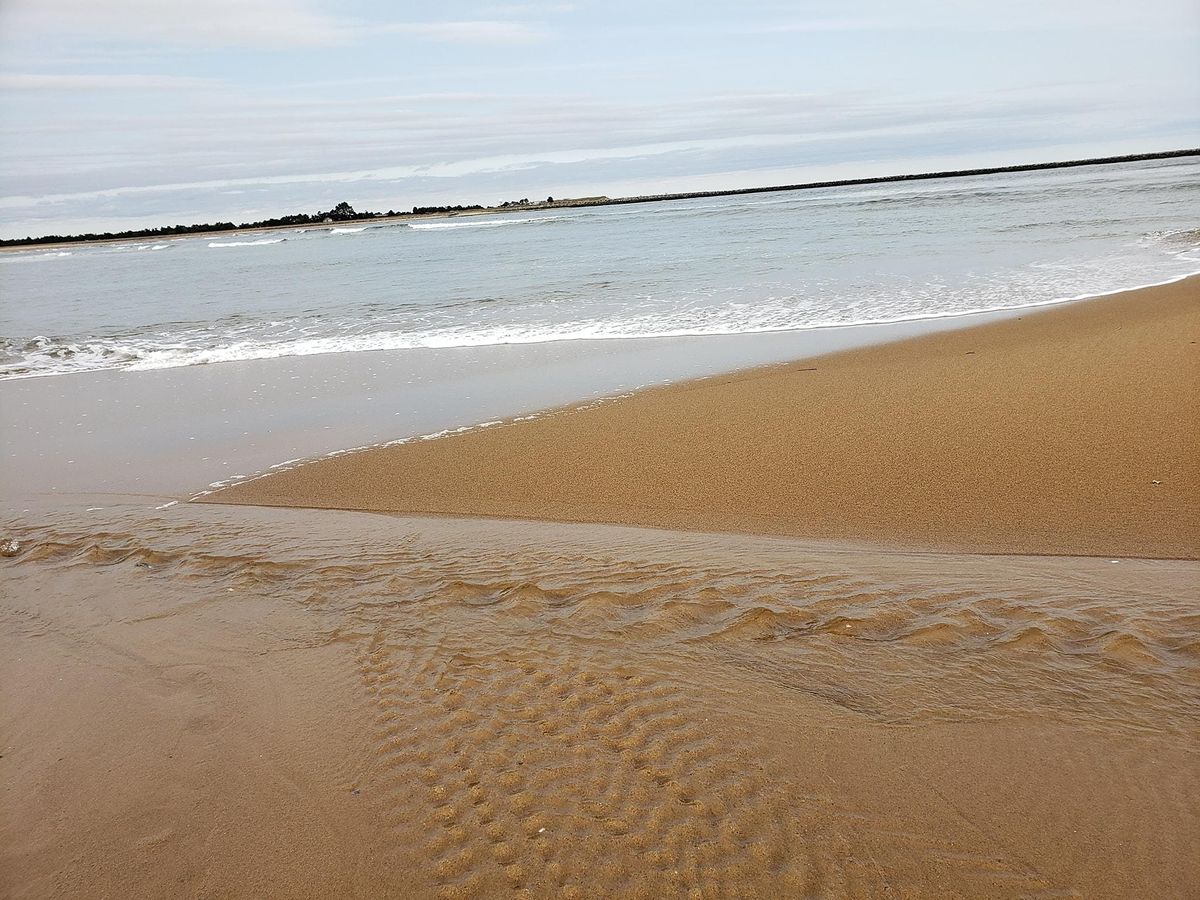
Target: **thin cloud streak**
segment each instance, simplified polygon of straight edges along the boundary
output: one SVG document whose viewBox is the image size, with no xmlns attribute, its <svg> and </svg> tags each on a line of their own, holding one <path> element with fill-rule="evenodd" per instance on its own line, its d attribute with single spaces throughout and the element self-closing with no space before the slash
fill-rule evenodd
<svg viewBox="0 0 1200 900">
<path fill-rule="evenodd" d="M 500 4 L 485 7 L 484 12 L 489 15 L 509 16 L 546 15 L 562 15 L 580 10 L 580 4 L 575 3 L 537 2 L 529 3 Z"/>
<path fill-rule="evenodd" d="M 348 23 L 338 18 L 315 12 L 294 0 L 206 0 L 196 3 L 183 0 L 7 0 L 0 9 L 0 21 L 7 29 L 42 35 L 73 35 L 126 43 L 134 41 L 163 42 L 186 45 L 229 46 L 253 46 L 271 48 L 299 48 L 329 46 L 347 42 L 353 35 Z"/>
<path fill-rule="evenodd" d="M 460 179 L 472 176 L 619 160 L 643 160 L 700 154 L 748 157 L 790 148 L 789 157 L 804 146 L 870 142 L 878 144 L 904 137 L 937 140 L 987 129 L 1014 133 L 1073 124 L 1075 131 L 1102 130 L 1108 110 L 1106 97 L 1084 103 L 1077 91 L 1041 89 L 1036 98 L 1020 93 L 996 95 L 982 108 L 977 98 L 911 99 L 907 104 L 885 104 L 870 96 L 857 99 L 803 96 L 726 97 L 703 128 L 693 119 L 696 101 L 638 108 L 563 100 L 522 110 L 499 111 L 485 119 L 476 114 L 449 118 L 434 113 L 376 122 L 349 114 L 325 128 L 329 140 L 313 140 L 313 134 L 273 122 L 265 135 L 246 131 L 251 119 L 216 119 L 210 127 L 199 123 L 197 132 L 181 131 L 170 144 L 178 154 L 193 153 L 213 170 L 218 147 L 196 148 L 198 138 L 213 131 L 237 136 L 238 149 L 225 154 L 235 168 L 251 165 L 246 156 L 249 144 L 266 152 L 306 147 L 314 158 L 325 156 L 347 130 L 364 137 L 378 130 L 372 151 L 379 157 L 393 156 L 397 140 L 405 140 L 405 154 L 413 163 L 338 170 L 318 169 L 301 159 L 290 162 L 300 171 L 279 172 L 285 161 L 276 158 L 258 168 L 267 174 L 107 187 L 97 190 L 0 197 L 0 208 L 15 209 L 61 203 L 196 190 L 369 182 L 400 182 L 413 178 Z M 459 158 L 447 160 L 444 147 L 456 146 Z M 298 123 L 305 120 L 304 110 L 288 111 Z M 520 146 L 518 152 L 497 152 Z"/>
<path fill-rule="evenodd" d="M 759 23 L 732 29 L 734 33 L 746 35 L 777 35 L 837 32 L 872 31 L 895 27 L 897 21 L 879 18 L 832 18 L 830 19 L 813 19 L 797 21 Z"/>
<path fill-rule="evenodd" d="M 359 30 L 365 35 L 388 34 L 408 35 L 427 40 L 454 43 L 513 44 L 533 43 L 547 39 L 549 33 L 522 23 L 482 20 L 478 21 L 457 21 L 402 23 L 390 23 L 378 26 L 365 26 Z"/>
<path fill-rule="evenodd" d="M 25 90 L 43 91 L 50 90 L 78 91 L 83 90 L 194 90 L 211 88 L 221 83 L 214 79 L 184 76 L 131 74 L 70 74 L 14 73 L 0 75 L 0 90 L 12 91 Z"/>
<path fill-rule="evenodd" d="M 546 39 L 547 32 L 523 22 L 502 19 L 403 21 L 372 22 L 314 12 L 295 0 L 205 0 L 199 3 L 152 0 L 8 0 L 0 9 L 0 24 L 10 31 L 106 40 L 124 44 L 140 41 L 211 47 L 256 47 L 275 50 L 349 46 L 383 35 L 398 35 L 436 42 L 492 44 L 526 44 Z"/>
</svg>

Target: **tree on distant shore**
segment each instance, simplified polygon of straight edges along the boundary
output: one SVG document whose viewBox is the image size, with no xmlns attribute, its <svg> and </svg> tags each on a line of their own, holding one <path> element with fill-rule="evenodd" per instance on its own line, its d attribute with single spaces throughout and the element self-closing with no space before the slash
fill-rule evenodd
<svg viewBox="0 0 1200 900">
<path fill-rule="evenodd" d="M 342 201 L 328 211 L 311 214 L 295 214 L 239 224 L 223 222 L 167 226 L 118 232 L 90 233 L 75 235 L 50 235 L 20 239 L 0 240 L 0 246 L 12 246 L 124 239 L 153 238 L 201 233 L 217 233 L 247 229 L 255 229 L 335 222 L 359 221 L 384 216 L 379 212 L 357 212 L 347 201 Z"/>
<path fill-rule="evenodd" d="M 412 207 L 412 214 L 416 215 L 455 212 L 484 209 L 483 205 L 477 204 L 471 205 L 435 206 L 428 206 L 424 207 L 416 206 Z"/>
</svg>

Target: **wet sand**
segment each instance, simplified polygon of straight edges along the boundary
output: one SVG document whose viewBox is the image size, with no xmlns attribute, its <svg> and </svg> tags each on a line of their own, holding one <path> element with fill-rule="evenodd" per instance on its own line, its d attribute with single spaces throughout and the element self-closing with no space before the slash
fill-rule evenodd
<svg viewBox="0 0 1200 900">
<path fill-rule="evenodd" d="M 653 389 L 591 407 L 563 410 L 528 421 L 325 459 L 231 487 L 204 498 L 214 502 L 643 525 L 690 531 L 751 532 L 964 552 L 1197 558 L 1200 547 L 1200 277 L 1181 282 L 1028 312 L 1014 319 L 773 367 Z"/>
<path fill-rule="evenodd" d="M 1200 883 L 1200 562 L 1138 557 L 1195 556 L 1195 281 L 1024 315 L 1020 319 L 640 393 L 594 407 L 305 466 L 214 495 L 237 503 L 160 504 L 161 496 L 38 495 L 21 513 L 1 513 L 0 670 L 0 897 L 982 897 L 1191 898 Z M 339 485 L 398 509 L 415 471 L 462 507 L 434 517 L 247 505 L 254 490 Z M 1122 547 L 1121 558 L 888 550 L 887 541 L 921 546 Z M 532 518 L 619 518 L 690 530 L 486 518 L 511 511 Z M 703 528 L 770 531 L 772 523 L 819 537 L 703 533 Z M 995 504 L 994 521 L 958 509 L 970 499 Z M 863 487 L 850 478 L 870 466 L 883 473 Z"/>
<path fill-rule="evenodd" d="M 530 413 L 588 399 L 909 337 L 961 325 L 961 320 L 944 319 L 871 326 L 848 326 L 799 332 L 621 340 L 586 340 L 460 348 L 338 353 L 139 371 L 110 371 L 0 381 L 0 500 L 20 508 L 36 505 L 46 494 L 88 496 L 87 506 L 103 506 L 113 494 L 154 495 L 160 503 L 185 500 L 212 483 L 265 471 L 276 464 Z M 973 321 L 1005 318 L 1011 310 L 972 316 Z"/>
<path fill-rule="evenodd" d="M 475 897 L 701 896 L 1189 898 L 1200 882 L 1200 662 L 1196 563 L 872 553 L 784 540 L 578 525 L 439 520 L 191 504 L 149 514 L 143 509 L 45 513 L 39 525 L 3 523 L 23 541 L 18 555 L 0 560 L 7 589 L 0 601 L 0 894 L 13 897 L 316 896 Z"/>
</svg>

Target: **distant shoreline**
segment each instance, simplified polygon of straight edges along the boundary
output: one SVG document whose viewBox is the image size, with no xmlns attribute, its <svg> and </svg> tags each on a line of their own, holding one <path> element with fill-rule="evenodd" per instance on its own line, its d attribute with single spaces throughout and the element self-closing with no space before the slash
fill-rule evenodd
<svg viewBox="0 0 1200 900">
<path fill-rule="evenodd" d="M 824 181 L 772 186 L 675 193 L 611 199 L 602 205 L 615 205 L 752 194 L 809 190 L 824 188 L 942 179 L 1047 170 L 1200 156 L 1200 148 L 1153 153 L 1052 162 L 910 174 Z"/>
<path fill-rule="evenodd" d="M 324 222 L 240 227 L 172 234 L 135 234 L 121 232 L 107 238 L 85 240 L 68 236 L 45 238 L 0 240 L 0 252 L 136 242 L 150 242 L 221 236 L 380 224 L 437 218 L 525 213 L 546 210 L 624 205 L 831 188 L 1029 172 L 1200 156 L 1200 147 L 1172 151 L 1039 163 L 848 179 L 842 179 L 757 187 L 668 193 L 615 198 L 593 197 L 457 210 L 386 215 L 365 213 L 357 217 Z"/>
</svg>

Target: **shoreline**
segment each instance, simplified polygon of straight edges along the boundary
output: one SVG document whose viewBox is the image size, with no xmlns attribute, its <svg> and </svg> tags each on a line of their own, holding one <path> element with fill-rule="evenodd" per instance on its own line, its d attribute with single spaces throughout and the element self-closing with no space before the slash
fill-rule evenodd
<svg viewBox="0 0 1200 900">
<path fill-rule="evenodd" d="M 326 354 L 177 367 L 139 372 L 104 370 L 69 378 L 25 378 L 0 381 L 0 406 L 7 410 L 60 410 L 59 417 L 13 415 L 0 434 L 0 453 L 8 462 L 0 477 L 0 497 L 35 499 L 29 492 L 154 493 L 164 502 L 185 500 L 213 482 L 245 479 L 290 464 L 318 459 L 352 448 L 365 449 L 409 438 L 516 418 L 626 394 L 646 387 L 767 365 L 962 326 L 958 319 L 753 335 L 569 342 L 465 348 Z M 393 384 L 389 391 L 362 391 L 363 384 Z M 196 398 L 184 409 L 176 403 L 179 395 Z M 993 312 L 971 321 L 992 321 L 1002 316 Z"/>
<path fill-rule="evenodd" d="M 1195 393 L 1196 354 L 1154 355 L 1154 341 L 1197 325 L 1200 276 L 1191 275 L 1130 291 L 1031 307 L 1035 311 L 984 324 L 775 365 L 649 388 L 584 409 L 559 408 L 522 421 L 340 454 L 254 477 L 197 497 L 198 502 L 346 509 L 442 516 L 487 517 L 635 525 L 681 530 L 771 534 L 956 552 L 1197 558 L 1200 554 L 1200 465 L 1187 460 L 1187 451 L 1200 447 Z M 960 429 L 937 427 L 940 441 L 972 447 L 982 460 L 1008 449 L 1001 473 L 1014 498 L 986 489 L 970 458 L 953 458 L 959 499 L 986 511 L 992 503 L 1007 511 L 995 535 L 974 516 L 935 500 L 937 473 L 921 464 L 923 479 L 905 489 L 901 472 L 888 463 L 879 426 L 837 404 L 838 391 L 884 413 L 862 389 L 888 390 L 889 373 L 909 382 L 898 410 L 929 426 L 938 424 L 920 390 L 946 401 L 988 403 L 979 383 L 969 397 L 954 390 L 952 378 L 970 375 L 965 369 L 945 368 L 945 352 L 964 342 L 980 347 L 959 353 L 989 359 L 989 371 L 1009 401 L 1036 400 L 1033 416 L 1016 408 L 959 410 L 977 415 Z M 834 380 L 821 388 L 825 412 L 858 435 L 868 452 L 846 466 L 833 465 L 833 451 L 856 456 L 843 437 L 822 443 L 779 412 L 798 374 L 833 368 Z M 1174 480 L 1146 476 L 1159 496 L 1137 501 L 1133 485 L 1111 470 L 1115 459 L 1167 467 Z M 1046 387 L 1053 374 L 1070 380 L 1092 414 L 1064 429 L 1060 417 L 1071 410 Z M 805 476 L 798 482 L 780 471 L 781 460 L 803 449 L 835 483 L 836 491 Z M 1095 353 L 1081 352 L 1078 328 L 1105 354 L 1142 373 L 1131 381 L 1097 371 Z M 1033 461 L 1055 502 L 1048 505 L 1020 490 L 1022 469 Z M 715 461 L 720 454 L 762 472 L 787 501 L 770 501 L 734 463 Z M 1107 422 L 1122 391 L 1123 412 L 1154 432 L 1140 438 Z M 911 425 L 889 437 L 917 456 L 941 453 L 940 445 L 924 446 Z M 1029 435 L 1049 429 L 1064 460 L 1048 464 Z M 747 442 L 711 424 L 721 421 L 773 442 L 767 451 L 747 451 Z M 1014 353 L 1025 367 L 1015 382 L 996 350 Z M 1058 335 L 1049 351 L 1037 352 L 1046 341 L 1027 322 L 1043 323 Z M 594 490 L 572 485 L 564 468 L 568 460 Z M 1057 519 L 1055 525 L 1038 522 L 1014 497 Z M 708 448 L 702 455 L 671 451 L 671 441 Z M 1139 408 L 1156 393 L 1171 400 L 1169 408 Z M 750 422 L 736 409 L 748 399 L 762 418 Z M 606 466 L 599 448 L 611 436 L 617 448 Z M 1123 485 L 1121 499 L 1102 498 L 1115 479 Z M 884 524 L 863 522 L 864 512 L 886 512 Z M 876 490 L 845 482 L 849 470 Z M 990 434 L 991 445 L 967 434 L 973 429 Z M 1097 504 L 1113 519 L 1108 522 L 1088 506 Z M 1107 440 L 1096 449 L 1097 428 Z M 757 497 L 747 509 L 740 500 Z"/>
<path fill-rule="evenodd" d="M 979 317 L 1015 315 L 1027 310 L 1032 311 L 1170 285 L 1200 277 L 1200 269 L 1157 281 L 1111 290 L 1092 292 L 1017 305 L 920 316 L 902 319 L 872 319 L 841 323 L 823 323 L 800 327 L 728 332 L 672 332 L 655 334 L 573 337 L 558 337 L 544 340 L 514 341 L 492 344 L 471 344 L 430 347 L 378 348 L 363 350 L 332 350 L 313 353 L 237 358 L 214 363 L 187 363 L 176 366 L 161 366 L 149 368 L 111 367 L 59 372 L 34 372 L 0 376 L 0 383 L 30 379 L 87 376 L 108 372 L 149 373 L 231 363 L 256 363 L 311 357 L 408 352 L 415 350 L 469 350 L 494 347 L 518 347 L 578 343 L 637 342 L 665 339 L 732 339 L 804 334 L 832 330 L 880 327 L 903 327 L 920 323 Z M 728 371 L 731 372 L 762 368 L 759 364 Z M 428 435 L 417 435 L 403 440 L 421 439 Z M 817 357 L 813 356 L 797 356 L 794 361 Z M 560 407 L 550 407 L 537 412 L 549 412 Z"/>
</svg>

